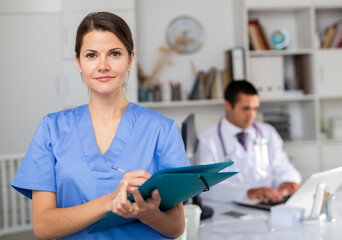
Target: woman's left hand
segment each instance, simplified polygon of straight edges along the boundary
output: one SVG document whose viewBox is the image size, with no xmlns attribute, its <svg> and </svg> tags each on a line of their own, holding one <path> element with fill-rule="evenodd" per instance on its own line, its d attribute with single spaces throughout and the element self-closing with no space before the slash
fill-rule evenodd
<svg viewBox="0 0 342 240">
<path fill-rule="evenodd" d="M 155 215 L 160 213 L 159 207 L 161 200 L 161 198 L 158 190 L 156 189 L 152 191 L 151 197 L 145 200 L 143 198 L 138 189 L 136 189 L 132 191 L 135 201 L 136 202 L 132 204 L 133 207 L 131 213 L 133 217 L 137 218 L 144 223 L 147 224 L 151 221 L 153 221 Z"/>
</svg>

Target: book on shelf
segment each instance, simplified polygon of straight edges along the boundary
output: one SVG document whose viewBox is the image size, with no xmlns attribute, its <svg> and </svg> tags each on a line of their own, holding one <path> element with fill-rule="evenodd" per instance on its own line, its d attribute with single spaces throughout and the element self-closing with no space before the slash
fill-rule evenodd
<svg viewBox="0 0 342 240">
<path fill-rule="evenodd" d="M 299 89 L 303 91 L 303 93 L 308 94 L 312 93 L 311 92 L 311 89 L 312 87 L 310 83 L 310 71 L 311 57 L 307 55 L 298 55 L 294 57 L 295 69 L 295 75 L 297 80 L 298 88 Z"/>
<path fill-rule="evenodd" d="M 249 37 L 252 48 L 252 50 L 268 50 L 270 49 L 267 40 L 263 27 L 260 24 L 258 19 L 250 19 L 249 22 L 248 27 L 249 33 Z"/>
<path fill-rule="evenodd" d="M 341 37 L 341 41 L 340 41 L 338 46 L 336 47 L 338 48 L 342 48 L 342 35 Z"/>
<path fill-rule="evenodd" d="M 221 97 L 222 97 L 222 93 L 220 92 L 223 84 L 218 82 L 219 80 L 217 70 L 216 68 L 212 67 L 208 72 L 204 72 L 202 71 L 198 72 L 197 76 L 196 77 L 191 91 L 190 92 L 189 96 L 189 100 L 208 99 L 215 99 Z"/>
<path fill-rule="evenodd" d="M 212 90 L 214 84 L 215 86 L 216 76 L 216 72 L 217 72 L 215 68 L 211 68 L 208 72 L 204 88 L 204 99 L 211 99 L 213 98 L 212 94 Z"/>
<path fill-rule="evenodd" d="M 193 100 L 197 98 L 200 86 L 200 74 L 203 72 L 198 72 L 195 78 L 195 80 L 192 88 L 189 95 L 189 100 Z"/>
<path fill-rule="evenodd" d="M 257 29 L 256 31 L 256 26 L 252 24 L 249 24 L 248 29 L 250 45 L 252 50 L 263 50 L 261 44 L 261 43 L 258 38 Z"/>
<path fill-rule="evenodd" d="M 341 21 L 337 23 L 336 24 L 336 32 L 333 40 L 331 46 L 331 48 L 340 48 L 342 45 L 342 21 Z"/>
<path fill-rule="evenodd" d="M 223 96 L 224 98 L 225 91 L 228 85 L 231 81 L 231 79 L 229 73 L 226 71 L 222 71 L 221 74 L 221 90 L 220 88 L 221 93 Z"/>
<path fill-rule="evenodd" d="M 321 45 L 322 49 L 333 48 L 341 48 L 342 46 L 342 19 L 328 26 L 325 31 L 323 35 L 323 40 L 322 38 Z"/>
<path fill-rule="evenodd" d="M 232 80 L 231 75 L 231 57 L 229 51 L 226 51 L 224 56 L 225 61 L 224 65 L 225 67 L 223 71 L 222 70 L 220 74 L 221 80 L 221 89 L 219 90 L 222 94 L 224 98 L 225 90 L 228 85 Z"/>
<path fill-rule="evenodd" d="M 222 99 L 223 97 L 222 85 L 221 76 L 221 72 L 216 69 L 215 78 L 211 87 L 211 98 L 214 99 Z"/>
<path fill-rule="evenodd" d="M 224 70 L 220 71 L 217 70 L 215 76 L 215 80 L 212 85 L 211 92 L 211 98 L 214 99 L 223 99 L 224 97 L 225 90 L 229 82 L 230 82 L 229 79 L 227 71 Z"/>
<path fill-rule="evenodd" d="M 330 48 L 333 40 L 336 33 L 336 25 L 332 25 L 328 27 L 325 34 L 325 37 L 322 43 L 322 48 L 325 49 Z"/>
<path fill-rule="evenodd" d="M 244 48 L 242 47 L 236 47 L 226 51 L 225 56 L 225 63 L 226 67 L 225 67 L 229 74 L 229 77 L 231 81 L 240 80 L 246 80 L 245 61 L 245 55 Z"/>
<path fill-rule="evenodd" d="M 204 72 L 200 72 L 199 77 L 199 81 L 200 85 L 198 94 L 196 99 L 204 99 L 205 97 L 205 88 L 207 80 L 207 74 Z"/>
<path fill-rule="evenodd" d="M 216 99 L 219 98 L 219 94 L 218 91 L 219 87 L 218 82 L 218 75 L 216 72 L 215 77 L 215 78 L 213 82 L 212 81 L 211 90 L 211 97 L 212 99 Z"/>
</svg>

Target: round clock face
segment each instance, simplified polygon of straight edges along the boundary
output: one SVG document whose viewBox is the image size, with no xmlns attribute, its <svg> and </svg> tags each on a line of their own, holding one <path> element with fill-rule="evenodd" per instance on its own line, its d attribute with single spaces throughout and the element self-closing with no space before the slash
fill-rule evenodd
<svg viewBox="0 0 342 240">
<path fill-rule="evenodd" d="M 180 53 L 190 53 L 198 50 L 202 43 L 203 39 L 203 31 L 202 27 L 198 21 L 191 17 L 186 16 L 182 16 L 173 20 L 170 24 L 167 31 L 167 39 L 170 46 L 176 51 Z"/>
</svg>

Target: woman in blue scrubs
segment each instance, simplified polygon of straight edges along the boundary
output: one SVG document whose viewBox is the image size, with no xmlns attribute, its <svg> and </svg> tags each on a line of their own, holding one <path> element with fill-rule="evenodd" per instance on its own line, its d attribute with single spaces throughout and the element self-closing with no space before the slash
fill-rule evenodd
<svg viewBox="0 0 342 240">
<path fill-rule="evenodd" d="M 164 168 L 185 166 L 189 164 L 178 128 L 174 121 L 163 116 L 159 113 L 129 102 L 125 98 L 123 88 L 134 57 L 132 36 L 129 27 L 120 17 L 106 12 L 90 13 L 81 23 L 77 31 L 75 50 L 76 61 L 80 72 L 91 93 L 89 104 L 45 116 L 40 122 L 24 159 L 12 183 L 13 187 L 21 193 L 32 199 L 34 232 L 38 239 L 150 239 L 164 239 L 175 238 L 182 234 L 185 226 L 182 203 L 163 213 L 159 210 L 160 196 L 156 188 L 152 193 L 151 198 L 143 200 L 137 188 L 143 184 L 153 173 Z M 122 225 L 89 235 L 89 227 L 111 211 L 118 215 L 128 218 L 138 218 L 137 222 Z M 134 204 L 127 200 L 127 195 L 132 193 L 135 199 Z M 127 172 L 112 170 L 112 165 Z"/>
</svg>

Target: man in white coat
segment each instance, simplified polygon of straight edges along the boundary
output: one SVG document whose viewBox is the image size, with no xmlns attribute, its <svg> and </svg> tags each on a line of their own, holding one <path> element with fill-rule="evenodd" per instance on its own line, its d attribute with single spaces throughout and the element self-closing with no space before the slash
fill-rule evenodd
<svg viewBox="0 0 342 240">
<path fill-rule="evenodd" d="M 195 158 L 197 164 L 205 164 L 216 163 L 226 161 L 234 161 L 233 165 L 226 170 L 229 171 L 238 171 L 239 173 L 214 187 L 209 191 L 203 194 L 203 197 L 218 201 L 227 202 L 237 200 L 252 199 L 259 200 L 263 202 L 274 201 L 272 202 L 280 201 L 284 196 L 293 194 L 300 186 L 301 177 L 299 173 L 289 161 L 287 156 L 283 149 L 283 142 L 280 136 L 271 125 L 264 123 L 258 123 L 254 122 L 260 103 L 259 97 L 257 91 L 253 85 L 246 81 L 233 81 L 228 86 L 225 92 L 225 102 L 226 116 L 221 119 L 218 124 L 206 130 L 199 135 L 199 143 Z"/>
</svg>

